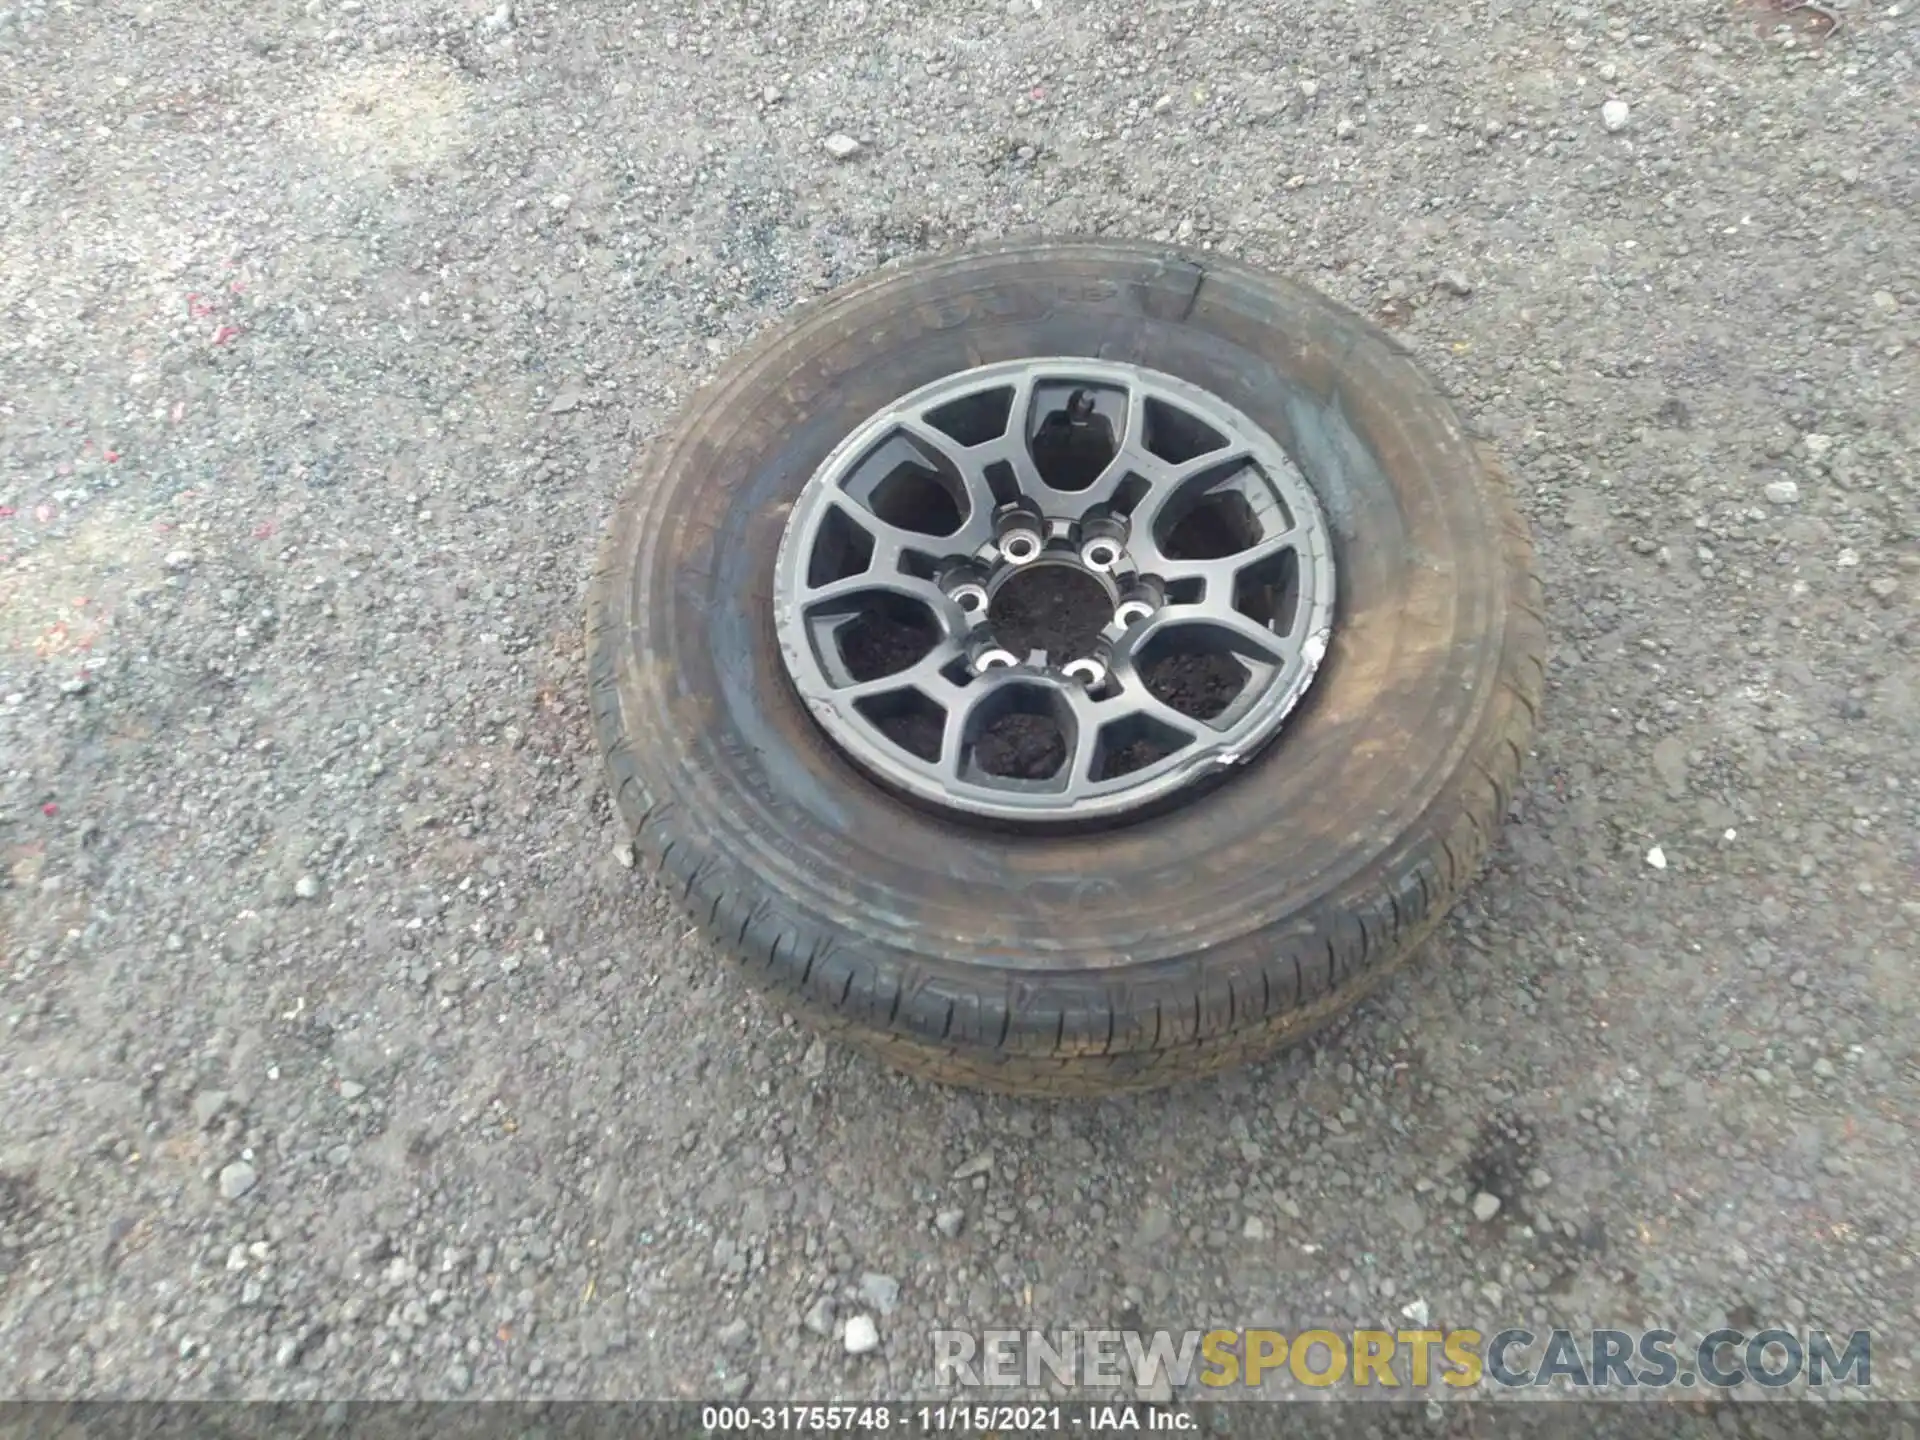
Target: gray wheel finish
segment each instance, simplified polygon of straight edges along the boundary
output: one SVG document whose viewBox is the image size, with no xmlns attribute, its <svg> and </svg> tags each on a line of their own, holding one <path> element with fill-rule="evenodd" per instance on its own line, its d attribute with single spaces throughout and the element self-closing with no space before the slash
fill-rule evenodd
<svg viewBox="0 0 1920 1440">
<path fill-rule="evenodd" d="M 811 716 L 849 757 L 879 780 L 935 806 L 997 820 L 1109 819 L 1163 800 L 1200 778 L 1248 760 L 1273 738 L 1309 686 L 1329 644 L 1336 591 L 1331 539 L 1317 497 L 1279 445 L 1241 412 L 1200 388 L 1143 367 L 1068 357 L 1016 361 L 970 369 L 914 391 L 857 427 L 825 460 L 793 505 L 777 556 L 775 623 L 786 669 Z M 1046 573 L 1105 592 L 1105 624 L 1074 653 L 1013 652 L 996 635 L 996 601 L 1017 576 Z M 1060 762 L 1047 774 L 992 769 L 987 739 L 1007 724 L 1037 724 L 1055 735 Z M 1244 679 L 1217 711 L 1169 703 L 1164 676 L 1188 662 L 1221 666 L 1223 657 Z M 901 668 L 875 668 L 851 640 L 876 623 L 926 642 Z"/>
</svg>

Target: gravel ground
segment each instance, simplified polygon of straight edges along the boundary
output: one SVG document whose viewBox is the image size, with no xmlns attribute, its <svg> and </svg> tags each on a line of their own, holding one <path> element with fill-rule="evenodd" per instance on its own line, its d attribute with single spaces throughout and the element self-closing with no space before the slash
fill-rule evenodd
<svg viewBox="0 0 1920 1440">
<path fill-rule="evenodd" d="M 1910 1 L 1855 0 L 1830 38 L 1817 10 L 1241 0 L 1125 7 L 1059 0 L 765 4 L 336 0 L 73 5 L 0 9 L 0 839 L 7 861 L 0 977 L 0 1393 L 26 1396 L 932 1396 L 934 1327 L 1501 1324 L 1874 1327 L 1876 1388 L 1915 1394 L 1920 753 L 1916 682 L 1920 421 L 1920 31 Z M 633 454 L 719 362 L 796 301 L 906 254 L 1032 229 L 1179 239 L 1295 272 L 1396 328 L 1513 461 L 1539 539 L 1556 645 L 1531 781 L 1495 863 L 1419 966 L 1317 1045 L 1208 1085 L 1113 1103 L 1037 1105 L 932 1090 L 822 1045 L 742 989 L 619 845 L 589 740 L 580 633 L 592 549 Z M 856 1316 L 878 1346 L 846 1353 Z"/>
</svg>

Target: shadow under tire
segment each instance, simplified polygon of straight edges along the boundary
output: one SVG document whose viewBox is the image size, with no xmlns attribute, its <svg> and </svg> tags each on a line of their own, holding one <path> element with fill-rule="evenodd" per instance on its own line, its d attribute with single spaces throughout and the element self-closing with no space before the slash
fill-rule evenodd
<svg viewBox="0 0 1920 1440">
<path fill-rule="evenodd" d="M 642 854 L 716 943 L 799 1017 L 903 1070 L 952 1084 L 1021 1094 L 1088 1095 L 1158 1087 L 1263 1057 L 1347 1010 L 1422 942 L 1483 864 L 1520 777 L 1541 699 L 1547 641 L 1530 542 L 1499 461 L 1393 338 L 1307 286 L 1213 257 L 1162 246 L 1094 241 L 1010 244 L 923 259 L 876 273 L 797 311 L 733 360 L 646 451 L 610 522 L 588 598 L 587 641 L 592 714 L 616 809 Z M 1327 518 L 1340 585 L 1330 644 L 1313 682 L 1272 743 L 1202 791 L 1145 817 L 1075 832 L 1034 833 L 932 812 L 875 783 L 816 724 L 784 667 L 774 619 L 774 571 L 787 516 L 806 481 L 851 430 L 905 393 L 970 367 L 1037 356 L 1077 356 L 1149 367 L 1205 389 L 1265 428 L 1304 475 Z"/>
</svg>

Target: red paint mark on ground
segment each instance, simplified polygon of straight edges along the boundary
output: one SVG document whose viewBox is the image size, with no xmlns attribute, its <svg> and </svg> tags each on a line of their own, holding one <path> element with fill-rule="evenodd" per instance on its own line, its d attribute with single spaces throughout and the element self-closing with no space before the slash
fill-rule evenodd
<svg viewBox="0 0 1920 1440">
<path fill-rule="evenodd" d="M 13 518 L 16 513 L 15 507 L 10 506 L 0 506 L 0 519 L 6 519 Z"/>
<path fill-rule="evenodd" d="M 222 346 L 237 338 L 243 333 L 239 327 L 222 324 L 213 334 L 211 343 L 215 346 Z"/>
<path fill-rule="evenodd" d="M 36 507 L 34 514 L 37 521 L 44 524 L 49 523 L 58 515 L 57 507 L 49 503 L 44 503 Z"/>
<path fill-rule="evenodd" d="M 231 292 L 237 294 L 244 293 L 247 287 L 247 282 L 243 280 L 234 280 L 230 286 Z"/>
<path fill-rule="evenodd" d="M 154 528 L 156 533 L 161 534 L 166 534 L 171 532 L 174 527 L 172 523 L 163 521 L 155 522 Z"/>
<path fill-rule="evenodd" d="M 261 539 L 270 537 L 276 533 L 277 525 L 271 519 L 261 522 L 254 527 L 253 534 L 254 538 Z"/>
<path fill-rule="evenodd" d="M 190 318 L 203 318 L 214 313 L 212 305 L 204 301 L 196 292 L 187 296 Z"/>
<path fill-rule="evenodd" d="M 107 463 L 117 463 L 121 457 L 120 452 L 113 450 L 108 450 L 104 452 L 104 458 Z"/>
<path fill-rule="evenodd" d="M 43 815 L 50 817 L 57 816 L 59 808 L 55 802 L 47 802 L 41 806 Z"/>
</svg>

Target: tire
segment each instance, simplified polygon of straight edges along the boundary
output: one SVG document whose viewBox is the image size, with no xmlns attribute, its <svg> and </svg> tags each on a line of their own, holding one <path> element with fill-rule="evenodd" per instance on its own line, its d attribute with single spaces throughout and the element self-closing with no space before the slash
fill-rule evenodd
<svg viewBox="0 0 1920 1440">
<path fill-rule="evenodd" d="M 642 853 L 718 945 L 798 1016 L 904 1071 L 967 1087 L 1015 1093 L 1085 1095 L 1152 1088 L 1260 1058 L 1349 1008 L 1425 939 L 1485 858 L 1522 770 L 1542 691 L 1546 640 L 1529 539 L 1498 461 L 1394 340 L 1312 289 L 1207 255 L 1103 241 L 1007 245 L 918 261 L 868 277 L 801 310 L 733 361 L 647 453 L 611 521 L 590 595 L 587 633 L 592 710 L 617 810 Z M 825 737 L 788 680 L 774 630 L 772 577 L 786 514 L 808 477 L 849 430 L 906 391 L 974 365 L 1037 355 L 1100 357 L 1149 366 L 1206 388 L 1266 428 L 1301 466 L 1328 516 L 1341 585 L 1330 651 L 1275 743 L 1208 792 L 1146 820 L 1077 834 L 1012 833 L 927 812 L 881 788 Z"/>
</svg>

